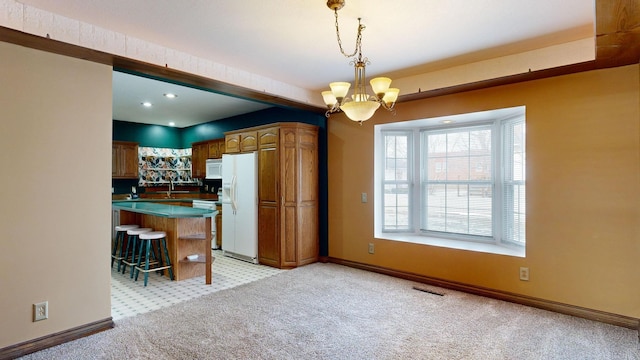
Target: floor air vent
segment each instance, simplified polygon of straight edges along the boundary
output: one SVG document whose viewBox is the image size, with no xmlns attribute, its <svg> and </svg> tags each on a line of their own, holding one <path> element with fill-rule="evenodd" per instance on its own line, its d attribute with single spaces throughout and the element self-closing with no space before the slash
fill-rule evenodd
<svg viewBox="0 0 640 360">
<path fill-rule="evenodd" d="M 424 292 L 431 294 L 440 296 L 444 296 L 444 294 L 442 293 L 436 292 L 428 289 L 415 286 L 413 286 L 413 289 Z"/>
</svg>

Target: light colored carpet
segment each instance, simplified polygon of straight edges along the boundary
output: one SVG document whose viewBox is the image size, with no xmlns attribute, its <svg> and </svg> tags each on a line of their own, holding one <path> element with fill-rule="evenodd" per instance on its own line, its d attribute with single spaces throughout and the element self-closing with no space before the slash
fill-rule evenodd
<svg viewBox="0 0 640 360">
<path fill-rule="evenodd" d="M 640 350 L 637 331 L 445 289 L 426 287 L 445 295 L 439 296 L 412 289 L 416 283 L 333 264 L 317 263 L 281 273 L 259 281 L 207 295 L 153 312 L 117 321 L 114 329 L 29 355 L 22 359 L 484 359 L 640 359 Z"/>
</svg>

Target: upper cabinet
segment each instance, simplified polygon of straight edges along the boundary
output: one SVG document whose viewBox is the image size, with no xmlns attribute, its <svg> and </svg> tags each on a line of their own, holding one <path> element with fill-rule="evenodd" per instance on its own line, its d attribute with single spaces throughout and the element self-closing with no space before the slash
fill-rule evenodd
<svg viewBox="0 0 640 360">
<path fill-rule="evenodd" d="M 208 158 L 211 159 L 219 159 L 221 158 L 223 153 L 225 153 L 225 142 L 224 137 L 220 139 L 212 140 L 208 141 Z"/>
<path fill-rule="evenodd" d="M 112 146 L 112 178 L 121 179 L 138 179 L 138 143 L 133 142 L 113 141 Z"/>
<path fill-rule="evenodd" d="M 204 178 L 206 174 L 206 161 L 208 157 L 208 153 L 209 149 L 207 142 L 192 143 L 192 178 Z"/>
<path fill-rule="evenodd" d="M 220 139 L 217 139 L 193 143 L 192 144 L 192 178 L 204 178 L 206 175 L 206 159 L 219 159 L 225 151 L 225 142 L 224 137 Z"/>
<path fill-rule="evenodd" d="M 240 133 L 230 134 L 225 134 L 226 153 L 237 153 L 254 151 L 258 150 L 257 131 L 244 131 Z"/>
</svg>

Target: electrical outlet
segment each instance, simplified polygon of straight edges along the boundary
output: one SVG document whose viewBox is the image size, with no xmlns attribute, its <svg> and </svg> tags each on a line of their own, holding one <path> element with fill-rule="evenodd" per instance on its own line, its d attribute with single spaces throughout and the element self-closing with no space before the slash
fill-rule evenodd
<svg viewBox="0 0 640 360">
<path fill-rule="evenodd" d="M 44 320 L 48 318 L 48 301 L 47 301 L 39 303 L 33 304 L 33 320 L 34 322 Z"/>
<path fill-rule="evenodd" d="M 374 254 L 375 250 L 374 245 L 374 243 L 369 243 L 368 246 L 368 253 L 370 254 Z"/>
<path fill-rule="evenodd" d="M 520 280 L 525 281 L 529 281 L 529 268 L 527 267 L 520 267 Z"/>
<path fill-rule="evenodd" d="M 363 203 L 367 203 L 368 199 L 367 197 L 367 193 L 366 192 L 362 192 L 364 193 L 361 193 L 361 202 Z"/>
</svg>

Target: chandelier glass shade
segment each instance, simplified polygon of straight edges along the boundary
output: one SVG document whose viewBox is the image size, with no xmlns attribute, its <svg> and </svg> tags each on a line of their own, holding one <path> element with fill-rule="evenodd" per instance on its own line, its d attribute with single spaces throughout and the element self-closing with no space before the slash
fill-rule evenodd
<svg viewBox="0 0 640 360">
<path fill-rule="evenodd" d="M 344 0 L 329 0 L 326 5 L 335 12 L 335 23 L 337 38 L 341 53 L 347 57 L 353 57 L 351 63 L 354 67 L 355 72 L 354 77 L 355 77 L 353 93 L 350 97 L 348 95 L 351 84 L 347 82 L 333 82 L 329 84 L 331 90 L 322 92 L 323 99 L 328 108 L 325 114 L 327 118 L 332 113 L 341 111 L 345 113 L 348 118 L 361 124 L 372 117 L 377 109 L 381 106 L 386 110 L 393 111 L 395 103 L 398 97 L 399 89 L 395 88 L 390 88 L 391 79 L 386 77 L 378 77 L 370 80 L 370 84 L 373 91 L 373 95 L 369 95 L 366 90 L 366 78 L 365 71 L 366 65 L 370 63 L 367 58 L 363 58 L 361 50 L 361 41 L 362 31 L 366 27 L 359 22 L 356 43 L 356 50 L 351 54 L 346 54 L 342 48 L 339 32 L 337 11 L 344 6 Z"/>
</svg>

